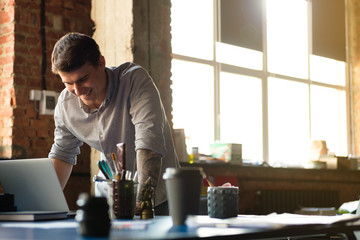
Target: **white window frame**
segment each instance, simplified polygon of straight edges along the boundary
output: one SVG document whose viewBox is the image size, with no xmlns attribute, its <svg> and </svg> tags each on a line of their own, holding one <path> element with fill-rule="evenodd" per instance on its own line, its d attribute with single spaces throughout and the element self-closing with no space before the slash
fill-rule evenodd
<svg viewBox="0 0 360 240">
<path fill-rule="evenodd" d="M 213 60 L 206 60 L 172 53 L 172 58 L 175 59 L 197 63 L 208 64 L 214 68 L 214 121 L 214 141 L 219 140 L 220 138 L 220 122 L 219 118 L 220 114 L 219 91 L 220 73 L 221 71 L 260 78 L 262 81 L 263 100 L 262 104 L 263 142 L 263 162 L 269 162 L 268 112 L 268 77 L 280 78 L 285 80 L 299 82 L 307 84 L 310 92 L 310 86 L 315 85 L 340 90 L 344 90 L 346 94 L 347 130 L 347 138 L 348 154 L 353 154 L 354 150 L 353 141 L 354 143 L 353 135 L 351 130 L 353 125 L 352 115 L 351 84 L 350 72 L 348 64 L 349 60 L 348 52 L 346 55 L 346 82 L 345 86 L 333 85 L 310 80 L 310 67 L 309 65 L 307 79 L 302 79 L 268 72 L 267 65 L 267 46 L 266 17 L 266 4 L 262 4 L 263 22 L 263 70 L 255 70 L 221 63 L 216 61 L 216 41 L 220 42 L 220 38 L 219 29 L 221 25 L 218 18 L 220 15 L 220 0 L 213 0 L 214 7 L 213 38 L 214 53 Z M 308 58 L 310 58 L 312 51 L 312 39 L 311 4 L 308 4 L 308 12 L 309 24 L 308 28 L 309 36 L 309 49 Z M 348 45 L 348 39 L 347 28 L 345 26 L 346 36 L 346 45 Z M 347 14 L 345 11 L 345 25 L 347 26 Z M 310 130 L 311 132 L 311 114 L 309 114 Z M 346 47 L 346 51 L 348 51 L 348 47 Z M 311 64 L 309 60 L 307 64 Z"/>
</svg>

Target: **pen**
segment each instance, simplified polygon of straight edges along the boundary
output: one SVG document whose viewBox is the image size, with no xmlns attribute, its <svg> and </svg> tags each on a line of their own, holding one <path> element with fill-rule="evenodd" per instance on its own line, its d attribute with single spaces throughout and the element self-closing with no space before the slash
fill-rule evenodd
<svg viewBox="0 0 360 240">
<path fill-rule="evenodd" d="M 98 160 L 97 164 L 100 170 L 107 180 L 111 180 L 110 179 L 107 173 L 104 169 L 100 160 L 99 162 Z"/>
<path fill-rule="evenodd" d="M 112 179 L 113 177 L 110 169 L 106 161 L 105 160 L 101 160 L 101 163 L 105 171 L 108 173 L 109 179 Z"/>
<path fill-rule="evenodd" d="M 126 171 L 125 174 L 125 180 L 131 180 L 131 172 L 130 171 Z"/>
<path fill-rule="evenodd" d="M 138 174 L 137 170 L 134 174 L 133 181 L 136 182 L 138 181 Z"/>
<path fill-rule="evenodd" d="M 94 175 L 93 178 L 93 182 L 103 182 L 108 180 L 104 178 L 97 175 Z"/>
<path fill-rule="evenodd" d="M 115 176 L 116 172 L 115 165 L 114 167 L 113 161 L 106 159 L 104 160 L 103 160 L 106 164 L 106 165 L 108 168 L 112 176 Z"/>
</svg>

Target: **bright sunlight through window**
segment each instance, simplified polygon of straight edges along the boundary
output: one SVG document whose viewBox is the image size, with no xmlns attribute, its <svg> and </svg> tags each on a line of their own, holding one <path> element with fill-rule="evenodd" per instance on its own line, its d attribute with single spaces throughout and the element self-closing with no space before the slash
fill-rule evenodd
<svg viewBox="0 0 360 240">
<path fill-rule="evenodd" d="M 349 131 L 347 110 L 348 86 L 346 76 L 347 67 L 346 62 L 315 55 L 311 53 L 314 46 L 312 39 L 313 14 L 312 1 L 296 0 L 268 0 L 257 2 L 261 0 L 221 2 L 226 0 L 209 1 L 205 0 L 171 0 L 171 27 L 173 58 L 172 62 L 173 120 L 174 128 L 184 128 L 188 154 L 192 147 L 199 147 L 200 153 L 210 154 L 210 144 L 219 141 L 225 143 L 241 143 L 243 160 L 249 163 L 256 164 L 266 161 L 272 166 L 287 167 L 309 167 L 311 141 L 316 140 L 326 140 L 330 153 L 340 156 L 348 155 L 348 135 Z M 254 9 L 247 19 L 246 13 L 238 17 L 235 11 L 225 17 L 220 15 L 237 8 L 240 12 L 246 9 Z M 232 28 L 233 17 L 236 24 Z"/>
</svg>

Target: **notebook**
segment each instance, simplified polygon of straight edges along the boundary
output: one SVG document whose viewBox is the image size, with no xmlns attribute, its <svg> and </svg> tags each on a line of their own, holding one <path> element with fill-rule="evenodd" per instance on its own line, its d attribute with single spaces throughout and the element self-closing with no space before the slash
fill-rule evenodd
<svg viewBox="0 0 360 240">
<path fill-rule="evenodd" d="M 58 218 L 65 218 L 69 210 L 67 203 L 61 187 L 51 160 L 47 158 L 38 158 L 36 159 L 0 160 L 0 181 L 5 193 L 14 195 L 14 203 L 17 208 L 17 212 L 8 213 L 0 212 L 0 220 L 41 220 Z"/>
</svg>

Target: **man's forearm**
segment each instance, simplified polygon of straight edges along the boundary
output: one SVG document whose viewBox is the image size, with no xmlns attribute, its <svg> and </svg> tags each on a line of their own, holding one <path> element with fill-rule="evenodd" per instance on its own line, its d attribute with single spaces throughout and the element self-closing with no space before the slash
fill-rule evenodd
<svg viewBox="0 0 360 240">
<path fill-rule="evenodd" d="M 62 189 L 64 189 L 69 178 L 73 167 L 74 166 L 69 163 L 65 162 L 59 159 L 51 159 L 52 161 L 56 172 Z"/>
<path fill-rule="evenodd" d="M 143 149 L 139 149 L 138 151 L 137 149 L 137 166 L 139 185 L 138 198 L 137 196 L 138 201 L 142 199 L 142 192 L 141 190 L 144 185 L 146 180 L 150 177 L 151 177 L 151 184 L 154 190 L 160 177 L 162 160 L 161 155 L 155 152 L 148 150 Z"/>
</svg>

